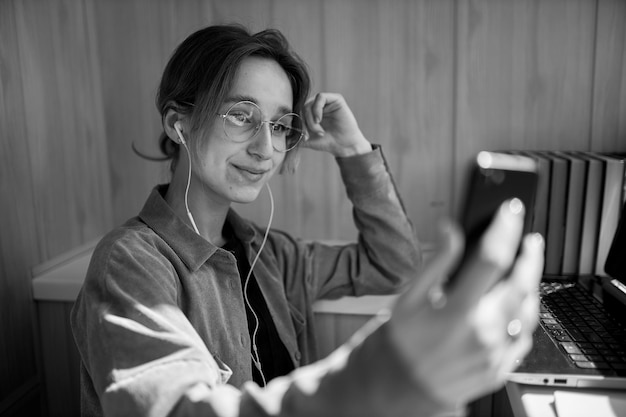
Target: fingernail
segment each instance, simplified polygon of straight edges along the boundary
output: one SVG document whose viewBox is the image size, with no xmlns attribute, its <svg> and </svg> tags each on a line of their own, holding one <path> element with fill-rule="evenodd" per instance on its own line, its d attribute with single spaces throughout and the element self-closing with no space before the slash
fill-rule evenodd
<svg viewBox="0 0 626 417">
<path fill-rule="evenodd" d="M 540 233 L 536 232 L 537 233 L 532 233 L 530 236 L 530 243 L 535 246 L 540 247 L 544 247 L 545 243 L 543 236 Z"/>
<path fill-rule="evenodd" d="M 511 213 L 516 215 L 520 215 L 524 213 L 524 205 L 521 200 L 517 198 L 514 198 L 510 200 L 508 204 L 508 208 Z"/>
</svg>

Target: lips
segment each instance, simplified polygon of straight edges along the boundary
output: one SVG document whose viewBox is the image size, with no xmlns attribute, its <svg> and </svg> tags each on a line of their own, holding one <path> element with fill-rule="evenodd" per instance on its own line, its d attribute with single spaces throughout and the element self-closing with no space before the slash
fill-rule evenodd
<svg viewBox="0 0 626 417">
<path fill-rule="evenodd" d="M 270 171 L 269 170 L 256 167 L 252 167 L 236 165 L 233 165 L 238 171 L 242 175 L 250 180 L 254 181 L 259 180 L 265 174 Z"/>
</svg>

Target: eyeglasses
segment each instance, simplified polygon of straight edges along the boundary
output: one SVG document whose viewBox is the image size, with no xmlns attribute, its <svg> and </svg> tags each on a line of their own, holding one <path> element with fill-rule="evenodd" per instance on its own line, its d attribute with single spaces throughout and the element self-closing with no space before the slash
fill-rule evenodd
<svg viewBox="0 0 626 417">
<path fill-rule="evenodd" d="M 223 127 L 226 135 L 232 142 L 242 143 L 254 138 L 262 128 L 263 124 L 267 123 L 270 128 L 273 149 L 279 152 L 288 152 L 296 147 L 304 135 L 304 126 L 302 118 L 294 113 L 287 113 L 275 121 L 266 120 L 262 120 L 262 114 L 261 110 L 255 103 L 248 101 L 241 101 L 234 104 L 227 110 L 225 114 L 218 114 L 223 120 Z"/>
</svg>

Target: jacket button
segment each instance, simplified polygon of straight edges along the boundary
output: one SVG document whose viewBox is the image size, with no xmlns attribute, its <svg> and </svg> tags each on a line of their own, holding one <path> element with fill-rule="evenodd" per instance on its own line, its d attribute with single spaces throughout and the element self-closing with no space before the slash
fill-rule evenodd
<svg viewBox="0 0 626 417">
<path fill-rule="evenodd" d="M 301 359 L 301 353 L 298 351 L 296 351 L 294 355 L 295 359 L 299 362 Z"/>
</svg>

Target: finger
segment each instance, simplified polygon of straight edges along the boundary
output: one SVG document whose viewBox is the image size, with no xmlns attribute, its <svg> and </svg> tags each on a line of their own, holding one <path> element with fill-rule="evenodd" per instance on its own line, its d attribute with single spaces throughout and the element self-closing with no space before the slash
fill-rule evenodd
<svg viewBox="0 0 626 417">
<path fill-rule="evenodd" d="M 440 240 L 440 246 L 437 252 L 425 268 L 423 272 L 401 296 L 402 301 L 414 306 L 423 303 L 428 295 L 429 289 L 437 286 L 441 286 L 452 270 L 457 263 L 462 253 L 463 239 L 461 232 L 456 226 L 449 222 L 445 222 L 439 226 Z"/>
<path fill-rule="evenodd" d="M 531 334 L 534 332 L 539 323 L 539 316 L 540 304 L 539 297 L 537 292 L 528 294 L 522 302 L 519 312 L 520 319 L 522 323 L 523 330 Z"/>
<path fill-rule="evenodd" d="M 518 318 L 521 327 L 518 336 L 509 338 L 511 346 L 509 353 L 508 367 L 504 367 L 501 373 L 505 374 L 514 370 L 522 361 L 532 347 L 533 341 L 533 334 L 539 323 L 539 298 L 536 292 L 526 296 L 516 314 Z"/>
<path fill-rule="evenodd" d="M 505 202 L 501 205 L 490 225 L 474 248 L 466 248 L 472 252 L 470 256 L 460 268 L 455 283 L 451 288 L 448 297 L 449 301 L 462 308 L 469 308 L 477 303 L 478 299 L 499 279 L 507 272 L 514 260 L 522 233 L 523 225 L 524 208 L 519 199 L 513 199 Z"/>
<path fill-rule="evenodd" d="M 498 374 L 504 379 L 519 366 L 522 361 L 532 348 L 533 342 L 532 332 L 526 332 L 514 341 L 507 350 L 501 364 L 500 372 Z"/>
<path fill-rule="evenodd" d="M 524 300 L 530 295 L 536 295 L 539 283 L 542 276 L 544 261 L 544 241 L 540 234 L 531 234 L 524 237 L 520 254 L 517 258 L 510 274 L 506 281 L 510 289 L 506 294 L 503 301 L 505 307 L 510 311 L 516 311 Z"/>
<path fill-rule="evenodd" d="M 326 95 L 319 92 L 316 96 L 312 106 L 312 113 L 315 124 L 320 124 L 322 120 L 323 116 L 324 107 L 326 104 Z"/>
<path fill-rule="evenodd" d="M 538 232 L 524 237 L 520 253 L 513 268 L 509 278 L 512 283 L 517 286 L 525 293 L 536 291 L 542 276 L 544 264 L 544 254 L 545 246 L 543 238 Z"/>
<path fill-rule="evenodd" d="M 321 121 L 323 117 L 323 110 L 326 102 L 325 95 L 321 93 L 317 93 L 316 95 L 305 104 L 305 121 L 307 125 L 307 129 L 319 135 L 324 133 L 324 130 L 321 125 Z"/>
</svg>

